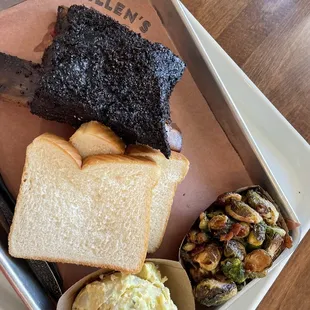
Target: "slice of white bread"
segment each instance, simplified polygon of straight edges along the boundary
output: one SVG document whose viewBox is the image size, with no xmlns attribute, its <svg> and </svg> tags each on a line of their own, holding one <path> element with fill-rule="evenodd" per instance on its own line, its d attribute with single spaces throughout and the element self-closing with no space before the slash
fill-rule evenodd
<svg viewBox="0 0 310 310">
<path fill-rule="evenodd" d="M 108 127 L 96 121 L 92 121 L 81 125 L 79 129 L 71 136 L 70 141 L 75 148 L 79 151 L 80 155 L 84 158 L 91 155 L 108 154 L 124 154 L 125 150 L 125 145 L 121 139 Z"/>
<path fill-rule="evenodd" d="M 162 241 L 164 235 L 171 211 L 173 200 L 177 186 L 185 177 L 189 168 L 189 161 L 182 154 L 172 151 L 169 161 L 161 152 L 146 146 L 139 145 L 132 145 L 127 148 L 126 152 L 130 155 L 147 157 L 155 161 L 161 169 L 161 176 L 159 181 L 153 191 L 153 194 L 151 210 L 150 235 L 148 249 L 148 253 L 154 253 L 159 247 Z M 79 146 L 88 145 L 88 150 L 100 149 L 103 155 L 106 149 L 113 153 L 113 146 L 115 139 L 109 141 L 108 137 L 103 136 L 110 133 L 101 129 L 102 137 L 101 141 L 95 140 L 88 140 L 89 137 L 82 128 L 82 130 L 78 129 L 74 135 L 79 136 Z M 100 142 L 100 146 L 94 145 Z M 90 151 L 87 155 L 93 155 Z M 72 141 L 72 136 L 69 140 Z M 104 125 L 99 125 L 104 127 Z"/>
<path fill-rule="evenodd" d="M 185 177 L 189 168 L 189 162 L 185 156 L 179 153 L 172 151 L 169 160 L 162 153 L 147 146 L 137 145 L 129 145 L 126 150 L 126 154 L 133 156 L 141 156 L 155 161 L 161 169 L 161 172 L 159 180 L 153 191 L 151 210 L 150 233 L 148 248 L 148 253 L 154 253 L 160 246 L 165 233 L 166 228 L 170 215 L 174 196 L 178 185 Z"/>
<path fill-rule="evenodd" d="M 150 209 L 153 188 L 158 181 L 160 169 L 154 162 L 144 158 L 139 158 L 123 155 L 104 155 L 90 156 L 82 163 L 80 155 L 70 143 L 59 137 L 49 134 L 44 134 L 35 139 L 32 144 L 28 146 L 22 180 L 9 237 L 9 253 L 15 257 L 43 260 L 57 262 L 72 263 L 105 268 L 134 273 L 140 270 L 146 256 L 148 242 Z"/>
</svg>

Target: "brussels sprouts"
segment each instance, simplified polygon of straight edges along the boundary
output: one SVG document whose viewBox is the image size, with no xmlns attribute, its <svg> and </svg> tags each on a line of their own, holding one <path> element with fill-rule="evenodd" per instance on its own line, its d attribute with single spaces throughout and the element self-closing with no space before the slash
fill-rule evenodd
<svg viewBox="0 0 310 310">
<path fill-rule="evenodd" d="M 191 243 L 187 243 L 183 245 L 182 249 L 187 252 L 189 252 L 195 249 L 196 245 L 197 244 Z"/>
<path fill-rule="evenodd" d="M 209 221 L 207 217 L 205 212 L 203 212 L 200 214 L 199 221 L 200 219 L 199 224 L 199 229 L 204 230 L 208 230 L 208 223 Z"/>
<path fill-rule="evenodd" d="M 208 235 L 204 232 L 197 230 L 191 230 L 188 234 L 187 238 L 188 242 L 188 243 L 201 244 L 207 242 L 209 239 Z"/>
<path fill-rule="evenodd" d="M 187 238 L 188 242 L 193 243 L 198 243 L 196 242 L 197 240 L 197 235 L 199 232 L 199 230 L 194 229 L 192 230 L 188 233 Z"/>
<path fill-rule="evenodd" d="M 244 238 L 248 236 L 250 232 L 250 227 L 249 223 L 244 222 L 240 222 L 241 228 L 237 234 L 235 234 L 234 238 L 236 239 L 240 239 Z"/>
<path fill-rule="evenodd" d="M 220 237 L 220 241 L 224 242 L 227 241 L 231 240 L 234 236 L 233 232 L 229 231 L 230 232 L 226 233 L 222 231 L 220 233 L 215 235 L 215 237 Z"/>
<path fill-rule="evenodd" d="M 219 238 L 221 242 L 229 241 L 230 240 L 241 231 L 242 227 L 239 223 L 235 223 L 231 220 L 229 219 L 226 225 L 223 229 L 219 230 L 213 231 L 213 237 L 215 238 Z"/>
<path fill-rule="evenodd" d="M 246 248 L 248 244 L 247 241 L 247 240 L 245 237 L 244 239 L 238 238 L 239 239 L 234 239 L 232 240 L 236 240 L 240 243 Z"/>
<path fill-rule="evenodd" d="M 241 283 L 245 281 L 246 279 L 245 275 L 245 271 L 241 260 L 238 258 L 228 258 L 221 262 L 221 269 L 224 275 L 229 279 L 237 283 Z"/>
<path fill-rule="evenodd" d="M 224 246 L 224 255 L 228 258 L 234 258 L 232 257 L 238 258 L 242 261 L 243 261 L 246 255 L 246 251 L 244 246 L 239 242 L 235 240 L 230 240 L 226 242 Z"/>
<path fill-rule="evenodd" d="M 208 235 L 204 232 L 201 232 L 197 234 L 197 238 L 196 239 L 198 244 L 201 244 L 207 242 L 209 239 Z"/>
<path fill-rule="evenodd" d="M 199 244 L 201 245 L 196 245 L 195 249 L 193 250 L 189 253 L 191 257 L 193 257 L 198 254 L 204 251 L 205 247 L 205 244 Z"/>
<path fill-rule="evenodd" d="M 190 268 L 189 272 L 192 280 L 196 283 L 198 283 L 207 278 L 217 278 L 217 274 L 218 275 L 220 270 L 219 266 L 213 270 L 211 271 L 206 270 L 202 268 L 196 266 L 191 268 Z M 222 277 L 224 277 L 224 274 L 223 276 L 221 272 Z M 225 279 L 226 281 L 226 278 Z"/>
<path fill-rule="evenodd" d="M 238 191 L 243 194 L 229 192 L 219 196 L 217 200 L 206 211 L 202 212 L 189 233 L 179 252 L 192 282 L 196 285 L 193 290 L 196 300 L 205 306 L 217 306 L 224 303 L 235 295 L 253 279 L 265 277 L 272 263 L 285 247 L 292 247 L 292 239 L 288 233 L 287 225 L 272 201 L 262 189 L 251 187 L 251 189 L 245 188 Z M 288 223 L 295 228 L 300 224 L 293 222 Z"/>
<path fill-rule="evenodd" d="M 211 219 L 215 216 L 220 215 L 225 215 L 225 213 L 221 210 L 213 210 L 215 211 L 211 211 L 206 214 L 206 216 L 210 219 Z"/>
<path fill-rule="evenodd" d="M 250 230 L 250 226 L 245 226 L 240 224 L 242 223 L 233 223 L 230 219 L 229 221 L 230 223 L 228 224 L 226 228 L 214 234 L 216 238 L 218 234 L 220 237 L 220 241 L 228 241 L 234 238 L 237 239 L 241 240 L 241 237 L 248 235 L 248 234 Z"/>
<path fill-rule="evenodd" d="M 191 266 L 196 268 L 196 266 L 192 259 L 191 253 L 187 252 L 182 249 L 180 252 L 180 255 L 183 261 Z"/>
<path fill-rule="evenodd" d="M 221 282 L 214 279 L 205 279 L 196 286 L 193 291 L 195 297 L 198 302 L 208 307 L 213 306 L 217 306 L 223 304 L 237 294 L 237 285 L 233 282 Z"/>
<path fill-rule="evenodd" d="M 280 254 L 284 243 L 284 239 L 277 233 L 273 233 L 275 234 L 267 234 L 266 242 L 265 243 L 264 247 L 267 253 L 271 256 L 273 260 Z"/>
<path fill-rule="evenodd" d="M 244 262 L 246 271 L 253 272 L 262 272 L 264 271 L 272 265 L 272 259 L 271 257 L 265 250 L 261 249 L 257 249 L 246 255 Z"/>
<path fill-rule="evenodd" d="M 247 284 L 246 281 L 243 282 L 235 285 L 237 285 L 237 288 L 238 292 L 242 290 Z"/>
<path fill-rule="evenodd" d="M 241 201 L 238 201 L 232 200 L 230 204 L 225 207 L 226 213 L 235 219 L 239 221 L 250 223 L 258 223 L 262 221 L 262 218 L 258 213 L 245 203 Z"/>
<path fill-rule="evenodd" d="M 212 217 L 209 222 L 208 225 L 209 229 L 212 230 L 221 230 L 227 228 L 228 224 L 230 223 L 229 218 L 225 215 L 217 215 L 213 217 Z"/>
<path fill-rule="evenodd" d="M 286 233 L 287 234 L 285 230 L 277 226 L 267 226 L 266 229 L 266 233 L 270 235 L 271 237 L 274 234 L 278 234 L 282 237 L 285 237 Z"/>
<path fill-rule="evenodd" d="M 247 279 L 251 279 L 262 278 L 266 276 L 268 272 L 267 271 L 267 270 L 262 271 L 264 272 L 246 272 L 246 277 Z"/>
<path fill-rule="evenodd" d="M 231 200 L 241 201 L 242 200 L 242 196 L 240 194 L 232 192 L 227 192 L 229 193 L 225 193 L 219 196 L 218 195 L 217 202 L 220 203 L 222 205 L 224 205 L 229 204 Z"/>
<path fill-rule="evenodd" d="M 253 229 L 250 233 L 248 237 L 248 242 L 251 246 L 255 248 L 260 247 L 263 243 L 265 239 L 266 233 L 266 225 L 263 221 L 257 224 L 254 224 Z"/>
<path fill-rule="evenodd" d="M 192 278 L 194 282 L 198 283 L 202 281 L 204 279 L 210 276 L 211 274 L 210 272 L 204 269 L 200 268 L 191 268 L 190 271 L 191 278 Z"/>
<path fill-rule="evenodd" d="M 273 203 L 266 199 L 262 197 L 256 192 L 253 190 L 249 190 L 247 193 L 247 200 L 250 206 L 256 210 L 263 218 L 266 222 L 267 224 L 272 225 L 276 225 L 276 221 L 277 222 L 279 217 L 279 213 Z"/>
<path fill-rule="evenodd" d="M 202 252 L 201 252 L 194 256 L 193 261 L 199 264 L 201 268 L 206 269 L 204 270 L 210 271 L 214 270 L 218 265 L 220 261 L 221 257 L 221 252 L 219 248 L 216 244 L 207 244 Z"/>
</svg>

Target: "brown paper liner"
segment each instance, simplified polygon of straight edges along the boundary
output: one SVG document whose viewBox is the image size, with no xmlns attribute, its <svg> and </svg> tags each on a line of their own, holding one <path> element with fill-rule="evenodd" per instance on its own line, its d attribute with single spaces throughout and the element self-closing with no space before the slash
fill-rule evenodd
<svg viewBox="0 0 310 310">
<path fill-rule="evenodd" d="M 210 110 L 208 105 L 195 84 L 188 70 L 174 90 L 170 100 L 172 121 L 178 125 L 183 135 L 183 147 L 182 152 L 189 160 L 191 164 L 189 172 L 186 178 L 178 188 L 164 239 L 161 248 L 151 257 L 177 259 L 178 249 L 183 237 L 199 214 L 203 210 L 220 194 L 251 183 L 248 175 L 240 159 L 223 131 Z M 0 13 L 0 51 L 36 62 L 41 62 L 42 52 L 38 52 L 41 42 L 48 40 L 48 35 L 51 24 L 55 22 L 57 6 L 62 5 L 83 4 L 93 7 L 102 13 L 110 15 L 133 30 L 141 33 L 145 25 L 149 25 L 148 29 L 142 36 L 155 42 L 160 42 L 176 51 L 156 12 L 147 0 L 124 0 L 120 1 L 124 6 L 120 17 L 115 13 L 118 1 L 110 0 L 93 1 L 85 0 L 29 0 Z M 11 192 L 16 196 L 18 192 L 25 156 L 26 147 L 36 137 L 45 132 L 50 132 L 68 138 L 74 130 L 68 125 L 47 121 L 33 115 L 25 108 L 9 103 L 0 102 L 0 171 Z M 93 270 L 86 267 L 63 264 L 59 264 L 60 271 L 64 281 L 65 289 Z M 128 9 L 136 18 L 132 23 L 125 16 Z"/>
</svg>

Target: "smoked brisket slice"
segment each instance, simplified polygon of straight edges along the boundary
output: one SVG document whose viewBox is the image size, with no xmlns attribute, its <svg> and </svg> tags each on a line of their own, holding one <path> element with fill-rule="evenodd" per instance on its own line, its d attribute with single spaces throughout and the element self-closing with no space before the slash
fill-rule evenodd
<svg viewBox="0 0 310 310">
<path fill-rule="evenodd" d="M 101 122 L 112 128 L 127 143 L 137 143 L 146 144 L 156 149 L 160 149 L 166 157 L 170 157 L 170 148 L 167 138 L 165 124 L 170 122 L 169 98 L 174 87 L 181 77 L 185 68 L 184 62 L 167 48 L 158 43 L 152 43 L 109 17 L 101 14 L 95 10 L 80 6 L 74 5 L 69 8 L 59 7 L 56 28 L 56 36 L 52 44 L 44 53 L 42 64 L 44 72 L 33 100 L 30 105 L 32 113 L 47 119 L 68 123 L 74 126 L 93 120 Z"/>
</svg>

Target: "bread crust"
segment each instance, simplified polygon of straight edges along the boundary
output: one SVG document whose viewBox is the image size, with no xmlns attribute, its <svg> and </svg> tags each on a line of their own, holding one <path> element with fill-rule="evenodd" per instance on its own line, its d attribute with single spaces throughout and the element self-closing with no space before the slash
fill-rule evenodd
<svg viewBox="0 0 310 310">
<path fill-rule="evenodd" d="M 125 145 L 121 138 L 120 138 L 108 127 L 96 121 L 92 121 L 87 123 L 82 124 L 78 130 L 70 137 L 69 141 L 74 147 L 75 143 L 75 140 L 80 138 L 85 135 L 90 136 L 99 140 L 97 141 L 103 143 L 107 146 L 108 145 L 112 150 L 113 148 L 113 153 L 124 154 L 125 150 Z"/>
<path fill-rule="evenodd" d="M 176 192 L 177 188 L 178 185 L 183 181 L 187 174 L 189 169 L 189 165 L 190 165 L 188 160 L 185 156 L 180 153 L 173 151 L 172 150 L 170 160 L 174 159 L 176 160 L 180 160 L 184 161 L 184 167 L 183 171 L 182 176 L 175 185 L 174 187 L 172 199 L 170 199 L 169 205 L 171 205 L 171 207 L 170 207 L 166 218 L 165 221 L 161 235 L 161 236 L 158 240 L 158 245 L 153 248 L 148 250 L 148 254 L 149 252 L 151 254 L 156 252 L 160 247 L 162 243 L 167 227 L 169 220 L 172 208 L 173 200 L 173 198 Z"/>
<path fill-rule="evenodd" d="M 62 150 L 62 151 L 68 155 L 72 158 L 79 168 L 81 168 L 82 164 L 82 159 L 80 155 L 76 149 L 66 140 L 65 139 L 53 134 L 48 133 L 44 133 L 38 137 L 32 142 L 35 143 L 41 140 L 45 140 L 51 143 Z"/>
<path fill-rule="evenodd" d="M 109 264 L 104 265 L 88 263 L 84 263 L 80 261 L 75 261 L 67 259 L 57 259 L 59 258 L 52 259 L 42 256 L 21 256 L 15 255 L 9 252 L 10 255 L 16 258 L 27 259 L 39 260 L 54 263 L 65 263 L 79 265 L 90 267 L 106 269 L 110 269 L 115 271 L 119 271 L 125 273 L 135 274 L 140 272 L 143 266 L 146 256 L 141 257 L 141 261 L 139 261 L 139 267 L 135 269 L 128 269 L 120 267 L 115 265 Z"/>
<path fill-rule="evenodd" d="M 150 159 L 146 158 L 142 156 L 119 155 L 106 154 L 103 154 L 101 155 L 93 155 L 86 158 L 83 162 L 82 169 L 86 169 L 87 167 L 95 164 L 101 161 L 104 162 L 113 162 L 113 163 L 117 162 L 121 164 L 137 164 L 148 165 L 152 166 L 157 167 L 158 172 L 159 174 L 160 169 L 154 161 Z"/>
<path fill-rule="evenodd" d="M 177 188 L 178 185 L 183 181 L 187 174 L 189 169 L 190 164 L 188 160 L 185 156 L 180 153 L 173 151 L 172 150 L 170 160 L 174 159 L 177 160 L 182 160 L 184 163 L 182 175 L 181 177 L 175 185 L 174 188 L 174 194 L 173 196 L 175 195 Z M 171 207 L 170 207 L 168 216 L 167 216 L 161 236 L 157 245 L 158 246 L 151 250 L 150 249 L 149 253 L 153 253 L 157 251 L 159 248 L 163 240 L 168 223 L 170 216 L 172 207 L 173 199 L 174 198 L 172 198 L 170 202 L 171 203 Z"/>
<path fill-rule="evenodd" d="M 169 208 L 167 214 L 166 218 L 162 220 L 164 220 L 164 224 L 162 228 L 161 235 L 156 246 L 153 248 L 148 248 L 148 253 L 155 253 L 160 246 L 163 240 L 168 223 L 170 217 L 173 201 L 174 196 L 176 192 L 178 184 L 180 184 L 184 179 L 189 169 L 189 161 L 185 156 L 178 152 L 172 151 L 171 155 L 169 160 L 176 160 L 181 161 L 184 163 L 182 172 L 178 180 L 174 185 L 173 194 L 169 200 L 169 203 L 167 203 L 167 208 Z M 151 160 L 155 156 L 159 157 L 160 159 L 167 160 L 161 152 L 157 150 L 155 150 L 148 146 L 142 145 L 129 145 L 126 150 L 126 154 L 133 156 L 143 156 Z"/>
</svg>

